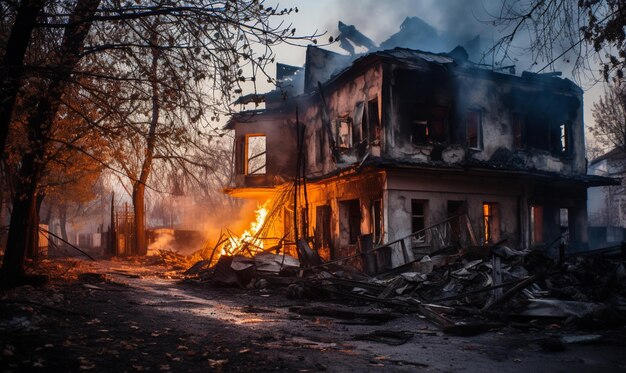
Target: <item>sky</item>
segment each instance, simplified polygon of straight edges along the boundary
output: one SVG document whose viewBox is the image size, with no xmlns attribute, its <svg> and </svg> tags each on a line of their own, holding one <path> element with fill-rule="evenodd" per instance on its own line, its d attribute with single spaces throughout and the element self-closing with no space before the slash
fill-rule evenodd
<svg viewBox="0 0 626 373">
<path fill-rule="evenodd" d="M 338 36 L 337 24 L 339 20 L 354 27 L 378 44 L 397 32 L 402 21 L 409 16 L 416 16 L 432 26 L 441 34 L 445 33 L 461 40 L 468 40 L 477 35 L 484 41 L 497 40 L 503 33 L 488 22 L 500 9 L 501 0 L 328 0 L 283 0 L 278 3 L 278 9 L 296 7 L 299 11 L 285 17 L 284 21 L 293 24 L 298 35 L 325 34 L 318 39 L 320 44 L 326 42 L 329 36 Z M 584 120 L 587 128 L 594 123 L 591 112 L 592 104 L 598 100 L 604 89 L 603 84 L 595 84 L 589 79 L 582 77 L 577 82 L 585 90 L 584 103 Z M 305 48 L 284 45 L 276 48 L 277 62 L 300 66 L 304 64 Z M 532 70 L 532 62 L 527 58 L 528 54 L 521 54 L 515 62 L 518 76 L 524 70 Z M 572 78 L 570 66 L 564 63 L 555 69 L 563 72 L 563 76 Z M 339 45 L 334 44 L 323 48 L 340 51 Z M 269 1 L 265 5 L 272 5 Z M 520 40 L 521 46 L 525 42 Z"/>
</svg>

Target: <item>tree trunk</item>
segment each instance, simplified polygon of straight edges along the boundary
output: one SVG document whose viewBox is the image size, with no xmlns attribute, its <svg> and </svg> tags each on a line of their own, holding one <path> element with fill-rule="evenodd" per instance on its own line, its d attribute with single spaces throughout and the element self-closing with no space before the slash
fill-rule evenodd
<svg viewBox="0 0 626 373">
<path fill-rule="evenodd" d="M 41 194 L 37 194 L 37 195 L 33 202 L 35 206 L 34 205 L 34 210 L 31 214 L 30 219 L 30 226 L 29 235 L 27 239 L 26 246 L 27 252 L 26 257 L 30 259 L 37 260 L 39 255 L 39 239 L 40 209 L 45 195 Z"/>
<path fill-rule="evenodd" d="M 145 184 L 136 182 L 133 187 L 133 191 L 132 195 L 134 212 L 135 242 L 134 248 L 135 252 L 132 254 L 141 255 L 147 255 L 147 246 L 145 230 Z"/>
<path fill-rule="evenodd" d="M 149 76 L 152 92 L 152 109 L 150 125 L 146 139 L 147 141 L 141 172 L 139 178 L 133 184 L 133 196 L 135 239 L 135 249 L 137 255 L 147 255 L 147 248 L 145 226 L 145 187 L 151 170 L 154 151 L 156 143 L 156 129 L 158 124 L 160 107 L 159 98 L 158 75 L 158 64 L 159 52 L 157 48 L 152 48 L 152 61 Z"/>
<path fill-rule="evenodd" d="M 0 86 L 0 156 L 3 156 L 8 136 L 13 109 L 17 96 L 23 72 L 22 70 L 25 53 L 30 41 L 32 31 L 35 25 L 38 16 L 44 5 L 45 0 L 24 0 L 20 3 L 15 20 L 11 29 L 11 33 L 7 43 L 1 67 L 2 70 Z"/>
<path fill-rule="evenodd" d="M 61 102 L 61 97 L 74 68 L 79 61 L 85 38 L 91 26 L 91 20 L 101 0 L 78 0 L 76 7 L 69 19 L 58 56 L 59 68 L 50 76 L 50 83 L 45 94 L 38 98 L 37 104 L 28 119 L 27 128 L 29 142 L 31 149 L 22 156 L 21 165 L 15 193 L 7 243 L 2 269 L 3 282 L 7 285 L 19 283 L 24 274 L 24 263 L 28 244 L 32 245 L 34 241 L 28 239 L 34 223 L 33 217 L 36 212 L 36 192 L 44 161 L 44 157 L 49 134 Z"/>
<path fill-rule="evenodd" d="M 31 170 L 36 170 L 35 160 L 35 156 L 32 152 L 26 154 L 22 159 L 22 165 L 20 175 L 16 187 L 16 193 L 13 202 L 13 206 L 9 228 L 9 232 L 2 269 L 5 285 L 9 285 L 19 283 L 20 278 L 24 277 L 24 263 L 28 245 L 32 243 L 32 237 L 33 221 L 31 217 L 35 215 L 36 205 L 35 193 L 37 184 L 35 172 Z"/>
</svg>

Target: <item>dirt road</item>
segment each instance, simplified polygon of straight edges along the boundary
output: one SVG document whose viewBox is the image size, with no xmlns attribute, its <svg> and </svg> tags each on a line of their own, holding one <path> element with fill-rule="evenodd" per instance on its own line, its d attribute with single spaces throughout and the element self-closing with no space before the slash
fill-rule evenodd
<svg viewBox="0 0 626 373">
<path fill-rule="evenodd" d="M 446 336 L 430 323 L 413 314 L 397 314 L 395 319 L 378 325 L 363 325 L 358 322 L 327 317 L 302 316 L 291 311 L 295 307 L 327 306 L 340 307 L 326 303 L 286 299 L 284 289 L 264 290 L 246 290 L 235 288 L 214 288 L 181 283 L 177 280 L 164 278 L 160 268 L 135 267 L 127 262 L 80 263 L 80 271 L 94 273 L 72 281 L 55 282 L 43 288 L 24 287 L 0 292 L 0 366 L 3 371 L 77 371 L 85 370 L 118 372 L 149 371 L 331 371 L 335 372 L 396 371 L 449 371 L 483 372 L 540 371 L 553 372 L 626 371 L 624 330 L 602 331 L 603 339 L 599 344 L 569 344 L 564 352 L 545 352 L 537 342 L 550 336 L 568 334 L 557 325 L 520 328 L 509 327 L 473 337 Z M 349 309 L 370 312 L 389 312 L 372 306 L 354 306 Z M 375 341 L 370 340 L 374 331 L 380 331 Z M 104 283 L 95 273 L 105 274 Z"/>
</svg>

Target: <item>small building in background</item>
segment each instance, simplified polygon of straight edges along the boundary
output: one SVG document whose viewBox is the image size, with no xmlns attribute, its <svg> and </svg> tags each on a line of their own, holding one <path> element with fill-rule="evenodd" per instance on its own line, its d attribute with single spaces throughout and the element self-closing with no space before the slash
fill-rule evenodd
<svg viewBox="0 0 626 373">
<path fill-rule="evenodd" d="M 626 189 L 624 185 L 624 176 L 626 176 L 626 150 L 616 147 L 603 155 L 592 160 L 588 167 L 588 174 L 593 175 L 613 178 L 621 181 L 620 185 L 610 185 L 590 188 L 588 192 L 588 217 L 590 245 L 594 248 L 609 246 L 619 244 L 626 239 Z"/>
</svg>

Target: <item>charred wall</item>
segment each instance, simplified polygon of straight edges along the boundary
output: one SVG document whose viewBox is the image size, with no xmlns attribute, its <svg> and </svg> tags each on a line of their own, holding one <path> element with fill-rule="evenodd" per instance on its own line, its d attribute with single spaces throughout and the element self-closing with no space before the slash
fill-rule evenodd
<svg viewBox="0 0 626 373">
<path fill-rule="evenodd" d="M 385 129 L 386 141 L 384 155 L 393 158 L 427 162 L 458 163 L 463 161 L 506 164 L 510 167 L 556 172 L 567 174 L 585 174 L 584 147 L 584 130 L 582 118 L 582 91 L 572 83 L 566 80 L 529 74 L 519 77 L 477 69 L 466 69 L 425 62 L 417 66 L 408 67 L 391 63 L 387 68 L 383 92 L 390 84 L 388 100 L 384 101 L 383 114 L 388 110 L 389 124 Z M 503 150 L 509 153 L 503 160 Z"/>
<path fill-rule="evenodd" d="M 245 177 L 245 186 L 265 186 L 272 185 L 281 179 L 293 178 L 295 171 L 296 137 L 295 114 L 287 112 L 284 113 L 261 113 L 243 117 L 234 125 L 235 133 L 235 153 L 234 157 L 236 174 L 240 177 Z M 249 175 L 246 169 L 247 153 L 247 139 L 259 135 L 265 136 L 266 162 L 266 168 L 264 173 L 255 175 Z"/>
<path fill-rule="evenodd" d="M 340 124 L 344 121 L 349 129 L 349 146 L 344 147 L 339 150 L 339 168 L 343 165 L 356 162 L 359 157 L 358 144 L 365 141 L 369 150 L 379 154 L 380 141 L 373 141 L 363 122 L 367 120 L 367 114 L 375 115 L 380 125 L 381 118 L 380 113 L 382 109 L 381 97 L 382 81 L 382 68 L 380 64 L 372 64 L 364 67 L 347 75 L 325 87 L 324 91 L 333 139 L 339 148 Z M 306 125 L 307 170 L 312 176 L 326 174 L 336 169 L 338 164 L 332 161 L 327 129 L 323 128 L 321 100 L 317 97 L 308 103 L 302 120 Z"/>
<path fill-rule="evenodd" d="M 384 172 L 369 172 L 330 179 L 309 185 L 308 192 L 309 208 L 308 212 L 309 228 L 309 236 L 314 237 L 316 232 L 321 232 L 325 229 L 321 227 L 321 217 L 316 216 L 319 208 L 327 205 L 331 216 L 329 221 L 331 238 L 330 247 L 325 248 L 327 258 L 341 258 L 355 254 L 357 249 L 356 241 L 350 241 L 350 215 L 358 217 L 358 227 L 351 227 L 357 230 L 354 234 L 362 235 L 371 234 L 373 227 L 372 206 L 375 201 L 382 201 L 386 177 Z M 348 211 L 353 206 L 358 206 L 358 211 Z"/>
</svg>

